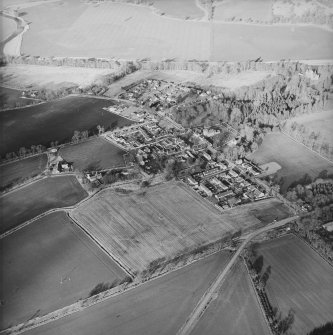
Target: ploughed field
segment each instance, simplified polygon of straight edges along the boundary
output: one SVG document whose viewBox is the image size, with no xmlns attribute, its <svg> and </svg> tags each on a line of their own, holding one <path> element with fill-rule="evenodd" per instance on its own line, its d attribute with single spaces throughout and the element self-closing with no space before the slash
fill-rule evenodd
<svg viewBox="0 0 333 335">
<path fill-rule="evenodd" d="M 313 178 L 318 177 L 319 173 L 326 169 L 329 173 L 333 173 L 333 163 L 328 162 L 298 143 L 281 133 L 273 133 L 265 136 L 262 144 L 260 145 L 258 150 L 251 154 L 251 158 L 257 161 L 259 164 L 263 164 L 271 162 L 277 162 L 282 168 L 277 172 L 277 176 L 284 179 L 283 180 L 281 189 L 284 193 L 290 185 L 301 180 L 306 173 Z"/>
<path fill-rule="evenodd" d="M 24 35 L 22 46 L 22 53 L 41 56 L 106 57 L 112 57 L 126 59 L 149 59 L 154 60 L 172 59 L 224 61 L 237 61 L 253 59 L 261 57 L 266 61 L 272 60 L 289 59 L 329 59 L 333 58 L 332 43 L 333 33 L 313 26 L 308 27 L 287 25 L 274 26 L 264 25 L 252 25 L 240 23 L 227 23 L 189 20 L 172 18 L 167 15 L 180 17 L 195 16 L 198 11 L 188 0 L 176 1 L 156 1 L 156 7 L 167 14 L 162 16 L 158 15 L 148 6 L 136 6 L 131 4 L 104 2 L 94 6 L 72 0 L 67 0 L 24 9 L 27 13 L 25 19 L 31 22 L 30 29 Z M 246 6 L 248 11 L 252 8 L 250 15 L 262 13 L 263 2 L 256 1 L 255 11 L 250 5 Z M 245 4 L 238 5 L 240 12 Z M 268 10 L 264 10 L 260 17 L 264 16 Z M 233 1 L 231 6 L 235 6 Z"/>
<path fill-rule="evenodd" d="M 41 154 L 10 163 L 7 163 L 0 166 L 0 190 L 11 186 L 19 183 L 36 176 L 43 172 L 46 167 L 47 161 L 47 154 Z"/>
<path fill-rule="evenodd" d="M 132 123 L 132 122 L 117 115 L 101 109 L 115 104 L 114 102 L 106 99 L 101 99 L 86 97 L 70 96 L 65 98 L 50 102 L 34 106 L 5 111 L 0 114 L 0 121 L 2 128 L 2 140 L 0 144 L 0 155 L 3 156 L 9 152 L 17 152 L 22 147 L 30 148 L 31 145 L 43 145 L 48 147 L 52 141 L 57 141 L 61 144 L 71 140 L 75 130 L 82 131 L 88 130 L 91 133 L 97 132 L 97 125 L 105 126 L 105 130 L 118 126 L 124 126 Z"/>
<path fill-rule="evenodd" d="M 271 274 L 268 280 L 266 288 L 270 302 L 273 307 L 278 307 L 285 317 L 291 307 L 295 312 L 295 320 L 291 331 L 297 335 L 306 334 L 315 328 L 332 320 L 333 300 L 333 293 L 332 289 L 333 277 L 333 268 L 310 247 L 303 241 L 292 235 L 289 235 L 282 238 L 265 242 L 259 245 L 257 252 L 258 256 L 263 255 L 263 271 L 267 266 L 271 266 Z"/>
<path fill-rule="evenodd" d="M 217 298 L 213 300 L 193 330 L 191 335 L 203 335 L 201 334 L 218 335 L 222 334 L 235 335 L 243 334 L 252 335 L 265 335 L 269 333 L 268 327 L 265 321 L 264 316 L 257 299 L 249 276 L 243 262 L 239 261 L 233 267 L 222 285 Z"/>
<path fill-rule="evenodd" d="M 82 171 L 86 170 L 90 170 L 94 171 L 123 166 L 125 165 L 124 158 L 125 151 L 114 145 L 102 138 L 96 138 L 91 140 L 77 144 L 65 146 L 60 150 L 60 154 L 66 161 L 74 163 L 74 168 Z"/>
<path fill-rule="evenodd" d="M 71 206 L 75 204 L 86 197 L 87 194 L 74 176 L 60 176 L 43 179 L 0 197 L 0 206 L 2 210 L 1 216 L 2 220 L 1 224 L 0 233 L 2 233 L 19 225 L 51 209 L 56 208 Z"/>
<path fill-rule="evenodd" d="M 104 248 L 124 265 L 129 271 L 143 271 L 151 261 L 164 257 L 170 259 L 181 253 L 192 250 L 206 244 L 228 236 L 233 232 L 263 224 L 251 212 L 254 208 L 237 209 L 233 211 L 227 211 L 221 215 L 213 205 L 202 198 L 183 183 L 171 182 L 134 192 L 127 195 L 110 190 L 104 190 L 91 199 L 76 208 L 73 212 L 73 218 L 101 244 Z M 272 207 L 267 204 L 264 210 Z M 260 213 L 260 202 L 258 209 Z"/>
<path fill-rule="evenodd" d="M 154 280 L 119 295 L 113 297 L 80 312 L 26 332 L 27 335 L 63 335 L 72 334 L 89 335 L 93 334 L 126 335 L 130 334 L 141 335 L 153 334 L 168 335 L 177 333 L 204 293 L 227 263 L 230 257 L 229 252 L 220 252 Z"/>
<path fill-rule="evenodd" d="M 0 307 L 1 318 L 0 323 L 0 329 L 26 321 L 32 317 L 36 317 L 68 305 L 88 296 L 91 290 L 100 282 L 111 283 L 115 280 L 122 280 L 126 275 L 119 266 L 115 263 L 78 227 L 69 219 L 65 212 L 60 211 L 48 215 L 36 221 L 14 233 L 0 240 L 1 251 L 0 256 L 2 266 L 4 270 L 1 276 L 0 297 L 2 303 Z"/>
</svg>

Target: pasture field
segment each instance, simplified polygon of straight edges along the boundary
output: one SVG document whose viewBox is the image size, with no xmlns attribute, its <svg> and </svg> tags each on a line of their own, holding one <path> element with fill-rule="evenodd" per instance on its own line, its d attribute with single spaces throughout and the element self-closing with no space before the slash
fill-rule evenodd
<svg viewBox="0 0 333 335">
<path fill-rule="evenodd" d="M 60 149 L 60 155 L 67 161 L 74 163 L 74 169 L 77 169 L 81 171 L 88 170 L 93 170 L 93 171 L 106 169 L 116 167 L 124 166 L 125 164 L 123 156 L 126 152 L 113 144 L 102 138 L 96 138 L 82 143 L 66 146 Z"/>
<path fill-rule="evenodd" d="M 12 184 L 17 183 L 36 176 L 42 172 L 43 172 L 46 167 L 47 161 L 47 157 L 46 153 L 41 155 L 38 155 L 14 162 L 5 164 L 0 166 L 0 190 L 9 186 Z"/>
<path fill-rule="evenodd" d="M 333 145 L 333 105 L 332 109 L 314 113 L 301 115 L 294 118 L 289 119 L 287 123 L 292 124 L 294 121 L 305 126 L 305 128 L 310 129 L 316 133 L 320 133 L 323 140 Z"/>
<path fill-rule="evenodd" d="M 243 262 L 239 261 L 233 267 L 222 285 L 218 296 L 210 305 L 190 335 L 203 335 L 201 334 L 218 335 L 222 334 L 235 335 L 243 334 L 252 335 L 265 335 L 269 333 L 268 327 L 266 323 L 262 312 L 259 306 L 255 293 L 245 266 Z"/>
<path fill-rule="evenodd" d="M 266 213 L 260 209 L 261 204 L 253 207 L 228 211 L 222 214 L 211 204 L 203 199 L 184 184 L 174 182 L 170 182 L 126 195 L 109 190 L 102 191 L 96 196 L 74 210 L 72 215 L 81 226 L 86 230 L 111 254 L 120 260 L 122 264 L 133 271 L 140 271 L 145 269 L 150 262 L 161 257 L 174 258 L 178 253 L 187 251 L 217 240 L 229 233 L 242 229 L 248 229 L 253 226 L 262 225 L 261 221 L 253 215 L 255 211 L 254 207 L 258 208 L 260 213 Z M 267 208 L 273 208 L 270 204 Z"/>
<path fill-rule="evenodd" d="M 138 6 L 130 4 L 106 2 L 94 5 L 67 0 L 24 9 L 27 13 L 25 20 L 32 22 L 30 29 L 24 35 L 21 52 L 27 54 L 45 56 L 100 57 L 112 57 L 126 59 L 138 59 L 149 58 L 153 60 L 170 59 L 203 60 L 222 61 L 227 60 L 238 61 L 258 58 L 260 56 L 266 61 L 270 60 L 291 59 L 333 59 L 333 52 L 331 46 L 333 33 L 316 27 L 288 26 L 267 26 L 214 22 L 212 26 L 206 21 L 183 20 L 157 15 L 149 6 Z M 189 0 L 177 2 L 172 11 L 176 10 L 179 6 L 188 8 Z M 156 5 L 171 7 L 168 0 Z M 251 7 L 247 6 L 249 12 Z"/>
<path fill-rule="evenodd" d="M 21 224 L 26 221 L 31 219 L 51 209 L 69 206 L 73 205 L 85 198 L 87 194 L 74 176 L 60 176 L 43 179 L 38 181 L 0 197 L 0 206 L 2 210 L 1 215 L 1 224 L 0 233 L 2 233 Z"/>
<path fill-rule="evenodd" d="M 17 64 L 15 65 L 9 65 L 0 68 L 0 74 L 2 77 L 2 83 L 12 87 L 17 87 L 24 88 L 33 86 L 34 87 L 46 87 L 52 89 L 56 89 L 60 87 L 71 87 L 75 86 L 86 87 L 97 81 L 105 76 L 115 71 L 111 69 L 88 68 L 80 67 L 58 66 L 45 66 L 21 64 Z"/>
<path fill-rule="evenodd" d="M 250 19 L 254 22 L 259 21 L 261 22 L 266 21 L 270 21 L 272 17 L 272 0 L 225 0 L 227 1 L 216 2 L 214 12 L 214 20 L 218 21 L 221 20 L 221 21 L 234 18 L 239 19 L 246 20 Z"/>
<path fill-rule="evenodd" d="M 210 56 L 211 61 L 226 60 L 240 60 L 245 61 L 251 59 L 255 59 L 261 56 L 265 61 L 278 60 L 285 58 L 294 60 L 307 58 L 320 59 L 333 59 L 333 54 L 332 43 L 333 37 L 333 33 L 316 27 L 296 26 L 288 25 L 282 26 L 265 26 L 237 23 L 222 23 L 214 22 L 214 42 L 213 50 Z"/>
<path fill-rule="evenodd" d="M 333 268 L 312 249 L 304 242 L 294 236 L 290 235 L 274 240 L 265 242 L 259 245 L 257 251 L 258 255 L 262 255 L 264 263 L 263 269 L 270 265 L 271 267 L 271 274 L 268 280 L 266 288 L 271 304 L 279 308 L 285 317 L 291 307 L 295 312 L 295 320 L 291 331 L 297 335 L 305 334 L 311 331 L 312 329 L 332 320 L 333 300 L 332 281 L 333 283 Z"/>
<path fill-rule="evenodd" d="M 176 334 L 209 286 L 226 264 L 230 257 L 229 253 L 221 252 L 191 264 L 178 270 L 119 295 L 106 300 L 81 312 L 26 332 L 27 335 L 63 335 L 72 334 L 89 335 L 93 334 L 124 335 L 132 334 L 139 335 L 157 334 L 164 335 Z"/>
<path fill-rule="evenodd" d="M 86 298 L 94 287 L 100 282 L 111 283 L 115 280 L 122 280 L 126 275 L 120 267 L 115 263 L 78 227 L 69 219 L 65 212 L 55 212 L 36 221 L 13 234 L 0 240 L 1 254 L 0 258 L 2 266 L 6 269 L 1 277 L 0 299 L 5 303 L 0 306 L 1 317 L 0 326 L 1 330 L 11 324 L 20 323 L 29 319 L 33 316 L 42 315 L 75 302 L 81 298 Z"/>
<path fill-rule="evenodd" d="M 164 15 L 176 18 L 183 19 L 201 19 L 205 14 L 203 10 L 199 8 L 196 4 L 196 0 L 184 0 L 180 1 L 176 0 L 154 0 L 153 7 L 157 9 L 158 13 L 160 14 L 164 13 Z"/>
<path fill-rule="evenodd" d="M 0 109 L 3 109 L 9 107 L 16 107 L 18 104 L 21 108 L 21 106 L 33 104 L 34 99 L 22 98 L 22 91 L 14 89 L 4 87 L 0 86 Z M 1 67 L 0 70 L 0 77 L 1 75 L 2 69 L 5 67 Z M 4 84 L 4 82 L 2 79 L 2 84 Z"/>
<path fill-rule="evenodd" d="M 266 135 L 258 150 L 251 154 L 250 157 L 255 160 L 260 164 L 264 164 L 272 162 L 278 163 L 283 168 L 277 171 L 277 177 L 283 177 L 283 183 L 281 189 L 282 192 L 286 192 L 288 188 L 291 184 L 300 180 L 307 174 L 314 178 L 318 176 L 321 171 L 326 170 L 331 174 L 333 171 L 333 164 L 328 162 L 298 143 L 281 133 L 272 133 Z"/>
<path fill-rule="evenodd" d="M 70 141 L 76 129 L 80 131 L 87 130 L 91 133 L 97 132 L 97 125 L 103 125 L 105 130 L 119 126 L 131 124 L 132 122 L 115 114 L 106 111 L 101 108 L 116 104 L 114 101 L 103 99 L 74 96 L 69 96 L 65 98 L 25 108 L 5 111 L 0 113 L 0 123 L 2 127 L 2 140 L 0 144 L 0 155 L 10 152 L 18 151 L 21 146 L 29 147 L 33 145 L 41 144 L 48 147 L 51 141 L 57 141 L 60 143 L 65 143 Z"/>
</svg>

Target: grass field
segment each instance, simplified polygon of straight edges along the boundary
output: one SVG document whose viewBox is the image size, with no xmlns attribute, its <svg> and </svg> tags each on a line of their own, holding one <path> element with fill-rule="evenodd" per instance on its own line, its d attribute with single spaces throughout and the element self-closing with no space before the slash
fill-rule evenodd
<svg viewBox="0 0 333 335">
<path fill-rule="evenodd" d="M 15 162 L 6 164 L 0 166 L 0 189 L 5 188 L 14 183 L 17 183 L 30 178 L 36 176 L 42 172 L 46 168 L 47 160 L 47 155 L 45 154 L 31 157 Z"/>
<path fill-rule="evenodd" d="M 271 17 L 272 9 L 272 0 L 227 0 L 225 1 L 217 2 L 215 6 L 214 15 L 214 20 L 220 20 L 233 19 L 231 18 L 246 20 L 251 18 L 253 22 L 257 21 L 270 21 Z"/>
<path fill-rule="evenodd" d="M 102 192 L 81 206 L 74 210 L 73 214 L 75 219 L 105 247 L 109 252 L 117 257 L 126 266 L 133 271 L 142 270 L 152 261 L 160 257 L 173 258 L 178 252 L 183 252 L 222 238 L 226 233 L 248 228 L 254 225 L 263 225 L 254 215 L 256 207 L 263 216 L 272 206 L 258 204 L 252 207 L 238 208 L 233 211 L 228 211 L 222 215 L 209 203 L 204 200 L 184 184 L 171 182 L 127 195 L 121 194 L 108 190 Z"/>
<path fill-rule="evenodd" d="M 22 91 L 14 89 L 7 88 L 0 86 L 0 109 L 3 109 L 9 107 L 16 107 L 17 103 L 21 106 L 28 105 L 32 104 L 34 100 L 20 97 L 22 96 Z M 3 67 L 1 67 L 0 70 L 0 76 L 2 71 Z M 4 84 L 4 81 L 2 81 L 2 84 Z"/>
<path fill-rule="evenodd" d="M 200 335 L 204 334 L 215 335 L 225 334 L 232 335 L 238 335 L 242 334 L 253 335 L 264 335 L 269 333 L 268 327 L 264 319 L 263 313 L 260 308 L 252 285 L 244 263 L 240 260 L 233 268 L 222 285 L 218 296 L 210 305 L 190 335 Z"/>
<path fill-rule="evenodd" d="M 333 164 L 332 164 L 316 155 L 300 144 L 295 142 L 283 134 L 277 133 L 273 133 L 265 136 L 263 143 L 260 145 L 259 149 L 252 154 L 251 158 L 256 160 L 259 164 L 263 164 L 271 162 L 277 162 L 282 168 L 277 173 L 278 178 L 283 177 L 284 181 L 281 189 L 284 193 L 291 184 L 303 178 L 305 174 L 307 174 L 314 178 L 318 176 L 321 171 L 328 170 L 331 174 L 333 171 Z"/>
<path fill-rule="evenodd" d="M 279 308 L 285 316 L 291 307 L 295 312 L 295 322 L 291 331 L 297 335 L 302 335 L 307 333 L 314 328 L 332 320 L 333 300 L 332 281 L 333 283 L 333 268 L 325 261 L 313 250 L 302 241 L 291 235 L 261 244 L 258 249 L 258 255 L 263 255 L 264 267 L 271 265 L 271 274 L 267 284 L 267 289 L 271 303 Z"/>
<path fill-rule="evenodd" d="M 2 77 L 2 83 L 12 87 L 18 87 L 22 88 L 29 87 L 46 87 L 50 89 L 56 89 L 60 87 L 69 87 L 76 86 L 85 87 L 90 85 L 104 76 L 115 71 L 111 69 L 101 69 L 77 67 L 59 66 L 18 65 L 9 65 L 0 68 L 0 74 Z"/>
<path fill-rule="evenodd" d="M 68 218 L 65 212 L 56 212 L 42 218 L 13 234 L 0 240 L 1 250 L 1 263 L 5 270 L 1 277 L 0 299 L 5 302 L 0 308 L 1 317 L 0 326 L 2 328 L 25 321 L 34 316 L 41 315 L 65 306 L 88 296 L 93 287 L 102 282 L 111 283 L 115 280 L 124 278 L 126 275 L 119 266 L 115 263 L 88 237 Z"/>
<path fill-rule="evenodd" d="M 0 232 L 2 233 L 17 226 L 22 223 L 35 217 L 36 216 L 53 208 L 59 208 L 73 205 L 86 197 L 87 193 L 83 189 L 75 177 L 71 176 L 60 176 L 41 180 L 0 197 L 0 206 L 2 210 L 1 215 L 1 227 Z"/>
<path fill-rule="evenodd" d="M 107 107 L 115 104 L 111 100 L 73 96 L 70 96 L 65 98 L 30 107 L 5 111 L 0 113 L 0 121 L 2 128 L 2 140 L 0 144 L 0 154 L 3 155 L 8 152 L 18 151 L 21 146 L 29 147 L 33 145 L 41 144 L 45 146 L 49 146 L 51 141 L 57 140 L 60 143 L 65 143 L 71 140 L 75 130 L 89 130 L 93 132 L 97 132 L 96 125 L 104 125 L 105 129 L 131 124 L 132 122 L 117 115 L 103 110 L 102 107 Z"/>
<path fill-rule="evenodd" d="M 89 335 L 93 334 L 124 335 L 132 334 L 139 335 L 167 335 L 176 334 L 198 302 L 202 295 L 223 268 L 230 257 L 228 253 L 218 253 L 155 280 L 149 282 L 137 288 L 107 300 L 81 312 L 37 328 L 25 334 L 30 335 L 63 335 L 72 334 Z"/>
<path fill-rule="evenodd" d="M 123 156 L 126 152 L 102 138 L 96 138 L 85 142 L 73 145 L 66 146 L 60 150 L 60 155 L 67 161 L 74 163 L 74 168 L 81 171 L 88 170 L 101 170 L 115 167 L 124 166 L 125 164 Z"/>
</svg>

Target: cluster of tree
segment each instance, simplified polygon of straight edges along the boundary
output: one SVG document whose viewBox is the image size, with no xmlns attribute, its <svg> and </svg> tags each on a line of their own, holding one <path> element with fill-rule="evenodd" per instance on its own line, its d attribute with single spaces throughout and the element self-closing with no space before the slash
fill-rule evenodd
<svg viewBox="0 0 333 335">
<path fill-rule="evenodd" d="M 32 145 L 30 148 L 22 147 L 21 146 L 17 152 L 12 152 L 6 153 L 4 158 L 0 158 L 2 162 L 7 161 L 28 157 L 35 154 L 40 154 L 46 151 L 46 147 L 42 145 Z"/>
<path fill-rule="evenodd" d="M 264 309 L 271 328 L 274 334 L 291 334 L 290 330 L 291 330 L 294 320 L 294 312 L 291 308 L 288 313 L 285 317 L 282 317 L 282 313 L 277 308 L 272 306 L 269 300 L 265 289 L 272 270 L 270 265 L 267 266 L 265 270 L 263 270 L 264 260 L 262 255 L 258 255 L 258 243 L 252 243 L 244 252 L 244 258 L 248 266 L 250 275 L 252 279 Z"/>
<path fill-rule="evenodd" d="M 117 170 L 112 170 L 103 174 L 102 179 L 103 183 L 107 185 L 112 184 L 116 182 L 121 181 L 132 180 L 137 178 L 139 174 L 135 170 L 131 170 L 115 169 Z"/>
<path fill-rule="evenodd" d="M 128 283 L 132 282 L 132 278 L 130 276 L 126 276 L 126 277 L 120 280 L 119 279 L 115 279 L 112 283 L 105 283 L 103 282 L 98 284 L 93 288 L 89 294 L 89 297 L 91 297 L 100 293 L 108 290 L 115 287 L 125 283 Z"/>
<path fill-rule="evenodd" d="M 314 131 L 307 127 L 294 121 L 295 122 L 289 123 L 287 121 L 283 129 L 285 131 L 291 136 L 311 149 L 328 158 L 329 159 L 333 159 L 333 148 L 331 144 L 325 139 L 321 135 L 320 131 Z"/>
<path fill-rule="evenodd" d="M 300 206 L 307 205 L 311 210 L 316 211 L 318 219 L 322 214 L 326 216 L 327 206 L 333 205 L 333 179 L 327 177 L 333 177 L 328 175 L 326 170 L 319 175 L 326 176 L 327 179 L 319 178 L 312 182 L 310 177 L 306 175 L 302 180 L 302 181 L 295 186 L 289 188 L 287 192 L 286 197 L 289 201 L 298 203 Z"/>
<path fill-rule="evenodd" d="M 297 1 L 289 0 L 287 2 L 291 11 L 290 15 L 277 15 L 273 9 L 272 14 L 272 19 L 268 22 L 277 23 L 293 23 L 291 24 L 303 23 L 320 25 L 324 25 L 333 28 L 333 17 L 327 7 L 324 3 L 320 4 L 316 2 L 311 2 L 311 6 L 307 6 L 307 10 L 295 12 L 294 8 L 295 6 L 300 5 Z"/>
<path fill-rule="evenodd" d="M 332 335 L 333 333 L 333 321 L 330 321 L 325 324 L 321 326 L 317 327 L 308 333 L 307 335 Z"/>
<path fill-rule="evenodd" d="M 133 61 L 126 61 L 115 59 L 96 58 L 62 57 L 45 57 L 29 55 L 15 56 L 11 56 L 7 55 L 2 57 L 2 65 L 7 63 L 16 64 L 25 64 L 51 66 L 66 66 L 75 67 L 98 68 L 103 68 L 116 69 L 129 67 L 129 68 L 138 66 L 137 62 Z"/>
<path fill-rule="evenodd" d="M 72 139 L 71 138 L 72 143 L 78 143 L 79 141 L 87 139 L 89 137 L 89 133 L 88 130 L 81 131 L 75 130 Z"/>
<path fill-rule="evenodd" d="M 328 232 L 322 228 L 323 222 L 316 212 L 313 212 L 303 216 L 297 220 L 294 228 L 298 235 L 305 239 L 308 243 L 330 262 L 333 263 L 333 245 L 332 247 L 333 234 Z M 333 213 L 333 205 L 330 208 L 331 216 Z"/>
</svg>

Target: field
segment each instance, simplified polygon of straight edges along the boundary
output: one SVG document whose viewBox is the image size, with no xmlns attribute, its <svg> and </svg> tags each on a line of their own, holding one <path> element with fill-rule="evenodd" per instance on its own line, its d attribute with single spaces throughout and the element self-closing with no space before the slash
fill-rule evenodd
<svg viewBox="0 0 333 335">
<path fill-rule="evenodd" d="M 279 308 L 285 317 L 291 307 L 295 312 L 295 322 L 291 331 L 297 335 L 306 334 L 314 328 L 332 320 L 333 300 L 332 281 L 333 283 L 333 268 L 325 261 L 312 249 L 302 241 L 295 237 L 291 236 L 288 236 L 261 244 L 258 249 L 258 255 L 263 255 L 264 267 L 271 266 L 271 274 L 268 280 L 267 289 L 271 304 Z"/>
<path fill-rule="evenodd" d="M 219 239 L 228 233 L 262 224 L 252 213 L 258 214 L 254 207 L 258 208 L 258 213 L 266 213 L 265 209 L 260 211 L 261 204 L 252 207 L 228 211 L 222 216 L 214 206 L 204 200 L 184 184 L 171 182 L 127 195 L 121 194 L 108 190 L 101 192 L 83 205 L 74 210 L 73 214 L 75 219 L 98 240 L 101 245 L 118 259 L 129 269 L 136 271 L 145 269 L 150 262 L 161 257 L 172 258 L 177 254 L 200 246 Z"/>
<path fill-rule="evenodd" d="M 279 60 L 283 58 L 300 59 L 314 58 L 319 59 L 333 59 L 333 52 L 331 46 L 333 33 L 316 27 L 286 26 L 266 26 L 215 22 L 211 27 L 208 21 L 178 20 L 165 16 L 156 15 L 149 7 L 107 2 L 96 5 L 89 5 L 75 1 L 66 1 L 38 6 L 25 9 L 27 13 L 25 20 L 32 22 L 29 31 L 24 34 L 23 42 L 21 51 L 26 54 L 46 56 L 101 57 L 111 57 L 127 59 L 136 59 L 149 58 L 153 60 L 169 59 L 224 60 L 238 61 L 258 58 L 260 56 L 265 60 Z M 165 0 L 165 5 L 170 7 Z"/>
<path fill-rule="evenodd" d="M 5 188 L 14 183 L 20 182 L 26 179 L 28 179 L 38 175 L 46 168 L 47 160 L 47 155 L 45 154 L 31 157 L 15 162 L 6 164 L 0 166 L 0 189 Z"/>
<path fill-rule="evenodd" d="M 71 206 L 75 204 L 86 197 L 87 195 L 75 177 L 71 176 L 60 176 L 58 177 L 48 178 L 36 182 L 0 197 L 0 206 L 2 210 L 1 215 L 1 220 L 2 218 L 0 233 L 2 233 L 53 208 L 57 208 Z"/>
<path fill-rule="evenodd" d="M 271 21 L 272 4 L 272 0 L 227 0 L 225 1 L 217 2 L 215 7 L 214 14 L 214 21 L 223 20 L 235 18 L 245 20 L 252 19 L 253 22 L 260 21 Z"/>
<path fill-rule="evenodd" d="M 67 87 L 78 86 L 83 87 L 88 86 L 95 82 L 99 79 L 106 75 L 110 74 L 115 71 L 111 69 L 101 69 L 77 67 L 57 66 L 20 65 L 10 65 L 0 68 L 0 74 L 2 77 L 2 83 L 12 87 L 19 87 L 24 88 L 33 86 L 34 87 L 46 87 L 52 89 L 56 89 L 59 87 Z"/>
<path fill-rule="evenodd" d="M 37 328 L 26 333 L 28 335 L 63 335 L 72 334 L 89 335 L 93 334 L 124 335 L 132 334 L 139 335 L 157 334 L 164 335 L 176 334 L 198 302 L 202 295 L 226 264 L 229 257 L 228 253 L 219 253 L 192 264 L 153 281 L 148 282 L 142 286 L 109 299 L 81 312 Z"/>
<path fill-rule="evenodd" d="M 16 107 L 18 104 L 21 108 L 21 106 L 28 105 L 32 104 L 34 100 L 32 99 L 24 98 L 20 97 L 22 96 L 22 91 L 14 89 L 8 88 L 7 88 L 0 86 L 0 109 L 8 108 L 6 107 L 8 106 L 12 108 L 12 107 Z M 0 75 L 2 74 L 1 73 L 4 68 L 5 67 L 1 67 L 0 70 Z M 4 81 L 2 81 L 2 84 L 4 84 Z"/>
<path fill-rule="evenodd" d="M 259 149 L 252 154 L 251 158 L 255 160 L 260 164 L 263 164 L 271 162 L 277 162 L 282 168 L 277 173 L 278 178 L 283 177 L 283 183 L 281 189 L 284 193 L 291 184 L 303 178 L 306 173 L 313 178 L 317 177 L 321 171 L 328 170 L 331 174 L 333 171 L 333 164 L 321 158 L 307 149 L 302 145 L 279 133 L 273 133 L 265 136 L 263 143 L 260 145 Z"/>
<path fill-rule="evenodd" d="M 214 45 L 210 60 L 214 61 L 225 59 L 226 60 L 241 60 L 256 59 L 261 56 L 265 61 L 274 60 L 279 60 L 284 58 L 291 59 L 302 59 L 306 58 L 321 59 L 333 59 L 333 54 L 332 43 L 333 33 L 316 27 L 296 26 L 265 26 L 237 23 L 232 23 L 228 24 L 222 23 L 214 23 Z"/>
<path fill-rule="evenodd" d="M 270 223 L 276 219 L 281 220 L 287 218 L 291 214 L 289 209 L 280 201 L 274 198 L 270 198 L 255 202 L 251 203 L 237 207 L 231 210 L 225 212 L 224 216 L 228 215 L 231 218 L 237 221 L 244 222 L 242 227 L 249 228 L 254 225 L 256 220 L 258 225 Z M 249 220 L 249 224 L 246 226 L 246 220 Z"/>
<path fill-rule="evenodd" d="M 5 111 L 0 113 L 0 121 L 2 128 L 2 140 L 0 144 L 0 155 L 10 152 L 17 151 L 23 146 L 28 147 L 35 145 L 41 144 L 45 146 L 49 146 L 51 141 L 57 140 L 60 143 L 65 143 L 71 140 L 75 130 L 97 132 L 96 125 L 104 125 L 106 130 L 117 126 L 122 126 L 130 124 L 132 122 L 115 114 L 103 110 L 102 107 L 107 107 L 114 104 L 112 100 L 71 96 L 65 98 L 30 107 Z"/>
<path fill-rule="evenodd" d="M 164 15 L 181 19 L 199 19 L 203 17 L 205 13 L 196 4 L 196 0 L 184 0 L 180 1 L 176 0 L 155 0 L 153 5 L 157 10 L 159 14 L 165 13 Z"/>
<path fill-rule="evenodd" d="M 93 287 L 102 282 L 111 283 L 117 279 L 123 279 L 126 275 L 119 266 L 115 263 L 88 237 L 70 220 L 64 212 L 55 212 L 36 221 L 12 235 L 0 240 L 1 250 L 1 264 L 6 269 L 1 277 L 0 299 L 5 302 L 0 308 L 1 315 L 0 328 L 6 327 L 10 324 L 16 324 L 27 320 L 33 316 L 41 315 L 65 306 L 88 296 Z"/>
<path fill-rule="evenodd" d="M 254 335 L 264 335 L 269 333 L 267 324 L 266 324 L 252 285 L 244 263 L 241 261 L 235 265 L 222 285 L 218 297 L 213 301 L 200 320 L 190 335 L 203 335 L 201 334 L 218 335 L 224 333 L 230 335 L 237 335 L 241 334 Z"/>
<path fill-rule="evenodd" d="M 12 19 L 4 16 L 0 14 L 0 27 L 2 28 L 0 34 L 0 42 L 2 42 L 6 40 L 11 34 L 15 32 L 17 27 L 16 22 Z"/>
<path fill-rule="evenodd" d="M 306 128 L 320 134 L 323 140 L 333 145 L 333 107 L 332 109 L 315 113 L 307 114 L 302 115 L 288 120 L 288 123 L 291 124 L 295 121 L 299 124 L 303 124 Z"/>
<path fill-rule="evenodd" d="M 74 163 L 74 168 L 81 171 L 86 170 L 101 170 L 115 167 L 124 166 L 125 164 L 123 156 L 126 152 L 102 138 L 98 138 L 85 142 L 73 145 L 66 146 L 60 150 L 60 155 L 67 161 Z"/>
</svg>

